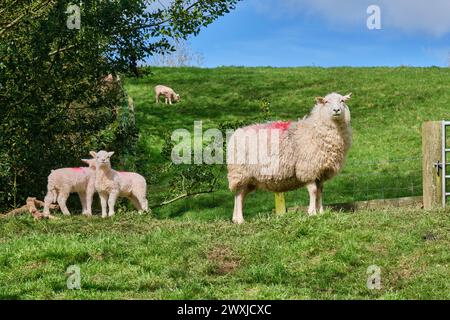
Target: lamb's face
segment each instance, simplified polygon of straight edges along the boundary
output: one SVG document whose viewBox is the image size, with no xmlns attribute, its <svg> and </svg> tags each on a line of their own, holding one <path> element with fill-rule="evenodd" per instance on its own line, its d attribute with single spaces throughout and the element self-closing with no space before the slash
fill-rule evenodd
<svg viewBox="0 0 450 320">
<path fill-rule="evenodd" d="M 100 151 L 98 153 L 93 151 L 90 152 L 91 156 L 95 159 L 96 164 L 96 168 L 100 169 L 103 168 L 107 168 L 111 167 L 110 159 L 114 152 Z"/>
<path fill-rule="evenodd" d="M 346 103 L 351 97 L 351 93 L 345 96 L 336 93 L 332 93 L 323 98 L 320 97 L 316 99 L 317 104 L 321 107 L 320 111 L 322 115 L 328 118 L 333 121 L 338 122 L 350 122 L 350 111 Z"/>
<path fill-rule="evenodd" d="M 179 94 L 175 94 L 174 99 L 174 101 L 179 102 L 181 99 Z"/>
</svg>

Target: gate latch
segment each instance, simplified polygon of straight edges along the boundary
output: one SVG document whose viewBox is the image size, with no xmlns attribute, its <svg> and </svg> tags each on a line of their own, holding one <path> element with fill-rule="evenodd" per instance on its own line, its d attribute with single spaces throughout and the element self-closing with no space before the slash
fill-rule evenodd
<svg viewBox="0 0 450 320">
<path fill-rule="evenodd" d="M 437 175 L 440 176 L 440 172 L 443 168 L 443 166 L 441 162 L 439 160 L 438 162 L 434 164 L 434 167 L 437 171 Z"/>
</svg>

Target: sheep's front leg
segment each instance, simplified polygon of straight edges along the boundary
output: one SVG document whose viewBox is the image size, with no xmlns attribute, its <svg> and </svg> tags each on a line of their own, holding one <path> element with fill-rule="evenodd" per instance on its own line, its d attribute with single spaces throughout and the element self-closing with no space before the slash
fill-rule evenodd
<svg viewBox="0 0 450 320">
<path fill-rule="evenodd" d="M 85 215 L 86 213 L 86 192 L 80 192 L 78 193 L 82 207 L 82 214 Z"/>
<path fill-rule="evenodd" d="M 307 188 L 309 193 L 310 201 L 308 212 L 309 216 L 313 216 L 317 214 L 317 210 L 316 206 L 317 202 L 317 197 L 318 191 L 317 184 L 314 182 L 309 184 L 308 183 Z"/>
<path fill-rule="evenodd" d="M 232 221 L 237 224 L 242 224 L 244 223 L 243 210 L 244 199 L 247 192 L 244 190 L 240 190 L 236 193 L 235 198 L 235 203 L 233 217 Z"/>
<path fill-rule="evenodd" d="M 118 197 L 118 191 L 112 191 L 109 195 L 108 203 L 109 209 L 109 217 L 112 217 L 115 213 L 114 209 L 116 201 Z"/>
<path fill-rule="evenodd" d="M 160 93 L 157 93 L 156 96 L 156 103 L 157 105 L 160 101 Z"/>
<path fill-rule="evenodd" d="M 92 187 L 92 189 L 88 188 L 86 194 L 86 208 L 85 215 L 88 216 L 92 216 L 92 206 L 93 198 L 95 191 Z"/>
<path fill-rule="evenodd" d="M 320 214 L 324 212 L 323 201 L 323 189 L 324 185 L 323 182 L 319 181 L 317 183 L 317 192 L 316 207 Z"/>
<path fill-rule="evenodd" d="M 66 205 L 66 202 L 68 198 L 68 194 L 66 194 L 62 192 L 60 192 L 60 193 L 58 196 L 57 201 L 60 208 L 64 215 L 70 215 L 70 213 Z"/>
<path fill-rule="evenodd" d="M 100 192 L 99 195 L 101 202 L 102 218 L 106 218 L 107 216 L 107 207 L 108 197 L 108 193 L 104 192 Z"/>
</svg>

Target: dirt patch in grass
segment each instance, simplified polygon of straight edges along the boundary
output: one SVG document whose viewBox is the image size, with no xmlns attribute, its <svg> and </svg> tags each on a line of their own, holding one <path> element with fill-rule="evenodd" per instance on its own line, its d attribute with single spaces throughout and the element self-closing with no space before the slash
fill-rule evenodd
<svg viewBox="0 0 450 320">
<path fill-rule="evenodd" d="M 240 265 L 240 258 L 234 253 L 232 249 L 226 246 L 218 246 L 211 249 L 207 254 L 208 261 L 211 263 L 212 267 L 211 273 L 220 275 L 224 275 L 232 272 L 237 269 Z"/>
</svg>

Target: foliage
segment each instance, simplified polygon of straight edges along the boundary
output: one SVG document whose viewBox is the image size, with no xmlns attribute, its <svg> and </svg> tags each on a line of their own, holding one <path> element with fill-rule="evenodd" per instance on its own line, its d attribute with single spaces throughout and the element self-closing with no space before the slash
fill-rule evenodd
<svg viewBox="0 0 450 320">
<path fill-rule="evenodd" d="M 201 28 L 233 9 L 238 0 L 173 1 L 166 7 L 155 6 L 158 2 L 154 0 L 114 1 L 84 1 L 80 4 L 81 16 L 81 29 L 69 29 L 66 23 L 73 18 L 73 12 L 68 11 L 70 0 L 4 0 L 0 11 L 0 211 L 6 207 L 15 206 L 29 195 L 41 196 L 45 189 L 45 180 L 51 168 L 66 166 L 78 166 L 81 158 L 87 156 L 89 149 L 114 149 L 121 166 L 134 166 L 133 162 L 129 155 L 135 151 L 134 142 L 138 135 L 132 115 L 124 107 L 127 99 L 121 89 L 109 90 L 103 80 L 106 75 L 130 71 L 137 76 L 137 62 L 153 54 L 172 51 L 169 38 L 184 38 L 191 34 L 197 34 Z"/>
</svg>

